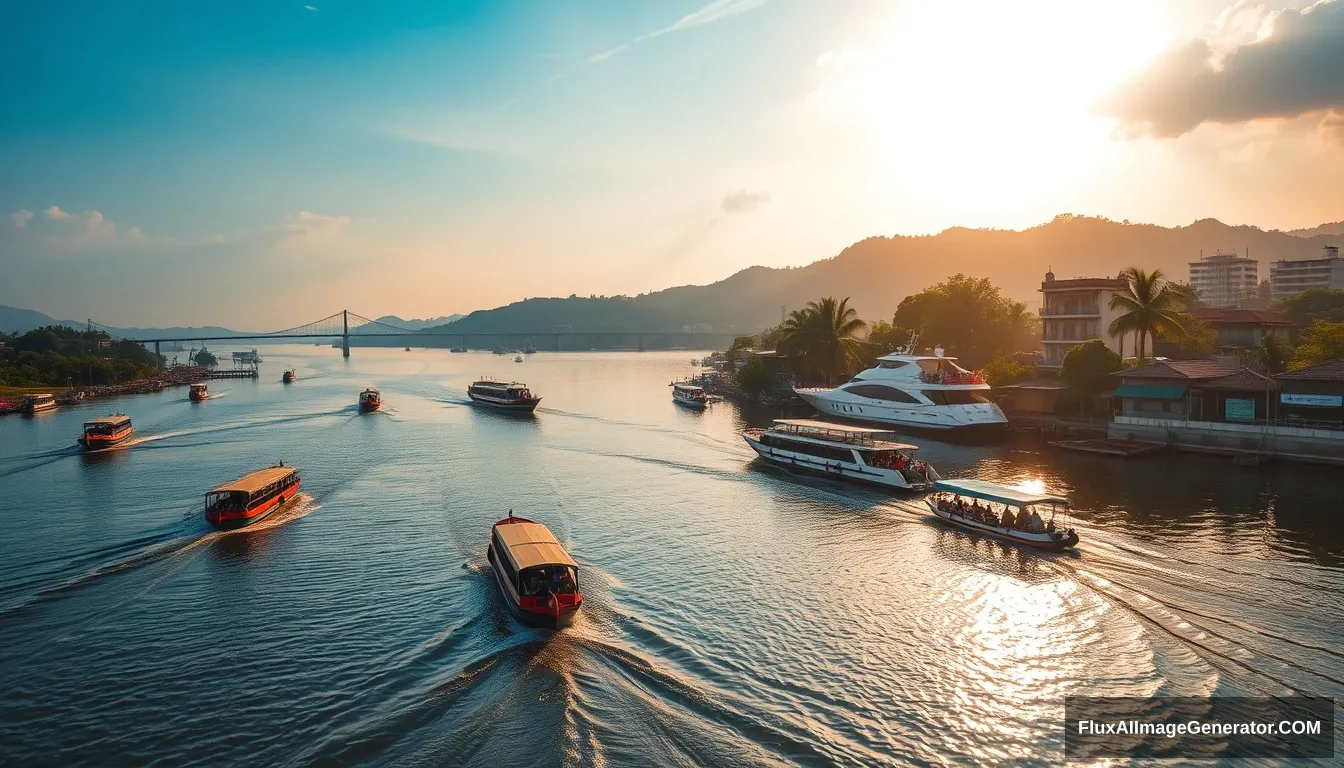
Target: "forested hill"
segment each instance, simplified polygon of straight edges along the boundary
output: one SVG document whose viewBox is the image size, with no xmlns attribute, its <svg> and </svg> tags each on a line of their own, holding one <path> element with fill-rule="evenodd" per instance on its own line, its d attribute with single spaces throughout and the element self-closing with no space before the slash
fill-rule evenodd
<svg viewBox="0 0 1344 768">
<path fill-rule="evenodd" d="M 779 322 L 781 305 L 793 310 L 822 296 L 848 297 L 864 319 L 890 318 L 901 299 L 958 272 L 990 278 L 1008 296 L 1039 307 L 1039 284 L 1049 268 L 1059 277 L 1114 275 L 1129 265 L 1161 270 L 1178 282 L 1188 279 L 1188 262 L 1221 249 L 1233 249 L 1260 260 L 1260 277 L 1268 278 L 1270 260 L 1320 257 L 1322 245 L 1344 245 L 1344 236 L 1321 233 L 1333 230 L 1333 224 L 1305 231 L 1309 237 L 1246 226 L 1230 226 L 1209 218 L 1176 228 L 1117 222 L 1099 218 L 1061 216 L 1049 223 L 1021 231 L 954 228 L 932 236 L 872 237 L 849 246 L 836 256 L 803 267 L 787 269 L 752 267 L 710 285 L 677 287 L 633 298 L 530 299 L 493 310 L 476 312 L 448 327 L 454 330 L 477 332 L 533 331 L 569 325 L 575 330 L 662 330 L 707 324 L 715 330 L 751 332 Z"/>
</svg>

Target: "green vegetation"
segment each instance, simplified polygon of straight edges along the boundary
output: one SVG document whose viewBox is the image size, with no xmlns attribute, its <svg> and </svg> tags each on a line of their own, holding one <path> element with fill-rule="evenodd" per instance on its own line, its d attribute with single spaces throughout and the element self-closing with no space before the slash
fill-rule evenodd
<svg viewBox="0 0 1344 768">
<path fill-rule="evenodd" d="M 749 394 L 757 394 L 769 388 L 770 384 L 770 377 L 762 361 L 759 357 L 752 355 L 737 373 L 736 377 L 738 385 Z"/>
<path fill-rule="evenodd" d="M 113 339 L 103 331 L 83 331 L 63 326 L 44 326 L 16 336 L 0 335 L 0 342 L 4 342 L 4 349 L 0 351 L 0 385 L 15 387 L 50 387 L 65 386 L 69 383 L 103 385 L 120 383 L 153 375 L 161 364 L 161 359 L 136 342 Z"/>
<path fill-rule="evenodd" d="M 912 332 L 908 329 L 897 326 L 882 320 L 878 320 L 870 325 L 867 341 L 877 355 L 885 355 L 904 347 L 910 340 Z"/>
<path fill-rule="evenodd" d="M 957 274 L 919 293 L 907 297 L 900 302 L 892 322 L 893 329 L 916 329 L 920 334 L 921 346 L 941 346 L 949 350 L 969 367 L 977 368 L 996 357 L 1036 347 L 1040 321 L 1021 303 L 1005 298 L 988 279 Z"/>
<path fill-rule="evenodd" d="M 835 378 L 851 371 L 862 361 L 861 343 L 855 336 L 866 327 L 866 323 L 858 318 L 856 311 L 848 306 L 848 298 L 838 301 L 832 296 L 821 300 L 809 302 L 805 309 L 792 311 L 783 325 L 783 337 L 778 347 L 796 361 L 800 370 L 822 376 L 829 384 Z"/>
<path fill-rule="evenodd" d="M 1297 369 L 1335 359 L 1344 358 L 1344 322 L 1329 322 L 1317 319 L 1301 344 L 1296 347 L 1291 360 L 1290 369 Z"/>
<path fill-rule="evenodd" d="M 1282 299 L 1275 303 L 1274 309 L 1287 315 L 1297 326 L 1306 327 L 1319 320 L 1330 322 L 1344 322 L 1344 290 L 1335 290 L 1323 288 L 1312 288 Z"/>
<path fill-rule="evenodd" d="M 1199 320 L 1189 313 L 1180 313 L 1176 318 L 1184 332 L 1171 341 L 1177 342 L 1180 356 L 1192 359 L 1210 357 L 1216 353 L 1218 346 L 1218 333 L 1211 323 Z"/>
<path fill-rule="evenodd" d="M 1031 366 L 1002 357 L 998 357 L 986 364 L 981 371 L 990 385 L 994 387 L 1005 386 L 1022 382 L 1032 377 L 1034 371 Z"/>
<path fill-rule="evenodd" d="M 1121 310 L 1125 313 L 1113 321 L 1108 330 L 1110 335 L 1120 337 L 1131 332 L 1135 335 L 1138 360 L 1141 365 L 1145 359 L 1147 339 L 1159 335 L 1173 341 L 1183 341 L 1187 332 L 1181 321 L 1181 314 L 1189 302 L 1189 292 L 1182 287 L 1169 282 L 1160 269 L 1147 272 L 1137 267 L 1130 267 L 1119 275 L 1129 283 L 1126 292 L 1113 295 L 1109 307 L 1114 310 Z"/>
<path fill-rule="evenodd" d="M 217 357 L 214 354 L 203 348 L 192 357 L 192 360 L 196 365 L 208 367 L 215 367 L 218 363 Z"/>
<path fill-rule="evenodd" d="M 1072 388 L 1082 393 L 1096 393 L 1110 390 L 1116 382 L 1111 374 L 1122 369 L 1123 364 L 1119 354 L 1112 350 L 1101 339 L 1092 339 L 1071 348 L 1063 358 L 1059 376 Z"/>
</svg>

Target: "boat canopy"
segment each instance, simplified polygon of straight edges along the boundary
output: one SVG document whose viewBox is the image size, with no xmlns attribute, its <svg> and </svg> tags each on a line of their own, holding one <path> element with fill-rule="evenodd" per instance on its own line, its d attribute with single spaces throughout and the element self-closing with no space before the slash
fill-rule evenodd
<svg viewBox="0 0 1344 768">
<path fill-rule="evenodd" d="M 297 471 L 295 467 L 280 466 L 263 469 L 245 476 L 231 483 L 216 488 L 209 493 L 217 493 L 240 492 L 251 494 L 257 492 Z"/>
<path fill-rule="evenodd" d="M 107 416 L 94 418 L 87 421 L 83 424 L 86 428 L 92 426 L 105 424 L 116 426 L 131 422 L 129 416 L 122 414 L 115 414 Z"/>
<path fill-rule="evenodd" d="M 862 427 L 810 419 L 775 419 L 774 423 L 776 428 L 785 427 L 784 431 L 803 437 L 809 437 L 837 442 L 871 444 L 883 449 L 910 450 L 918 450 L 917 446 L 909 444 L 882 440 L 877 440 L 878 436 L 892 434 L 890 429 Z"/>
<path fill-rule="evenodd" d="M 939 490 L 953 492 L 962 495 L 994 502 L 1022 506 L 1045 503 L 1069 505 L 1069 500 L 1064 497 L 1027 492 L 1020 489 L 980 480 L 936 480 L 935 487 Z"/>
<path fill-rule="evenodd" d="M 510 523 L 497 525 L 495 529 L 506 546 L 519 571 L 535 567 L 549 565 L 564 565 L 578 568 L 578 563 L 573 560 L 546 526 L 538 523 L 514 521 Z"/>
</svg>

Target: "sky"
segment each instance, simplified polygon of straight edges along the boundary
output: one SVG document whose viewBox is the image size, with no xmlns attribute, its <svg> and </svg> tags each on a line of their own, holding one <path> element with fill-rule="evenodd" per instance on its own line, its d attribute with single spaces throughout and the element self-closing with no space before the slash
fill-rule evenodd
<svg viewBox="0 0 1344 768">
<path fill-rule="evenodd" d="M 207 0 L 195 3 L 13 0 L 0 14 L 0 303 L 117 326 L 220 325 L 257 331 L 288 327 L 346 309 L 368 316 L 428 317 L 492 307 L 533 296 L 632 295 L 681 284 L 714 282 L 750 265 L 798 266 L 831 256 L 872 235 L 931 234 L 951 226 L 1025 229 L 1066 211 L 1175 226 L 1206 218 L 1287 230 L 1344 218 L 1344 1 L 1232 3 L 1227 0 L 712 0 L 523 2 Z"/>
</svg>

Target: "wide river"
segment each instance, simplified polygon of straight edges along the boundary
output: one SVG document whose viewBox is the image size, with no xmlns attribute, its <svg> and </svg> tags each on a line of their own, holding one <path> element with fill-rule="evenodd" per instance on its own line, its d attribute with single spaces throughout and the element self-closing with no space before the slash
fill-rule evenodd
<svg viewBox="0 0 1344 768">
<path fill-rule="evenodd" d="M 772 417 L 722 402 L 699 414 L 673 404 L 667 382 L 692 373 L 692 353 L 538 353 L 522 363 L 484 353 L 355 349 L 349 361 L 328 347 L 265 347 L 260 381 L 214 381 L 210 401 L 193 405 L 183 388 L 0 422 L 0 764 L 91 764 L 664 765 L 1061 763 L 1064 695 L 1344 694 L 1344 488 L 1340 470 L 1288 464 L 1243 469 L 1222 458 L 1168 454 L 1130 461 L 1060 453 L 1033 443 L 970 446 L 910 435 L 943 475 L 1029 483 L 1073 497 L 1082 543 L 1073 555 L 1044 555 L 958 533 L 933 520 L 919 501 L 762 468 L 739 433 Z M 558 632 L 520 626 L 498 593 L 484 556 L 491 523 L 511 510 L 548 524 L 580 563 L 584 608 L 574 627 Z M 253 529 L 220 534 L 203 520 L 203 496 L 210 488 L 280 460 L 302 470 L 300 502 Z M 481 373 L 523 380 L 545 398 L 534 418 L 511 417 L 471 407 L 464 390 Z M 84 455 L 73 443 L 84 419 L 118 410 L 134 418 L 135 442 L 101 455 Z M 359 389 L 380 386 L 385 410 L 362 416 L 354 406 Z M 278 380 L 289 365 L 300 378 L 289 386 Z"/>
</svg>

